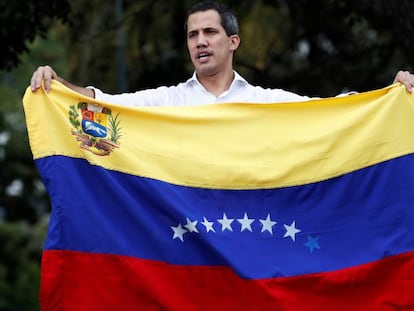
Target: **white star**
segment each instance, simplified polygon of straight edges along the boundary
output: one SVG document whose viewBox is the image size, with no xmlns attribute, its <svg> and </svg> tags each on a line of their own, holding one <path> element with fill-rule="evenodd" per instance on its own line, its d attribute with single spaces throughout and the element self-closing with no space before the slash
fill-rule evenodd
<svg viewBox="0 0 414 311">
<path fill-rule="evenodd" d="M 222 231 L 226 230 L 233 231 L 231 224 L 234 220 L 235 219 L 228 219 L 225 213 L 223 214 L 223 219 L 218 219 L 217 221 L 222 224 Z"/>
<path fill-rule="evenodd" d="M 260 219 L 261 224 L 262 222 L 262 227 L 261 232 L 267 231 L 272 234 L 273 234 L 272 227 L 277 224 L 277 222 L 270 219 L 270 214 L 268 214 L 266 219 L 264 220 Z"/>
<path fill-rule="evenodd" d="M 190 232 L 194 232 L 199 233 L 198 228 L 197 230 L 196 226 L 198 222 L 197 220 L 195 221 L 191 221 L 188 217 L 186 218 L 187 224 L 183 226 Z"/>
<path fill-rule="evenodd" d="M 284 226 L 286 230 L 286 232 L 284 236 L 283 236 L 284 238 L 289 237 L 294 241 L 295 241 L 295 238 L 296 234 L 300 232 L 301 230 L 296 228 L 295 226 L 295 222 L 294 220 L 290 226 L 285 224 Z"/>
<path fill-rule="evenodd" d="M 183 235 L 188 232 L 187 230 L 183 228 L 181 223 L 179 223 L 176 227 L 172 226 L 171 227 L 171 228 L 174 232 L 173 239 L 179 238 L 182 242 L 184 242 Z"/>
<path fill-rule="evenodd" d="M 213 227 L 213 222 L 209 222 L 205 217 L 203 217 L 204 221 L 200 223 L 203 224 L 205 226 L 207 234 L 210 230 L 211 231 L 215 232 L 215 229 Z"/>
<path fill-rule="evenodd" d="M 247 215 L 247 213 L 245 213 L 243 218 L 241 219 L 237 219 L 238 221 L 241 225 L 241 232 L 243 232 L 245 230 L 249 230 L 251 233 L 252 231 L 251 225 L 254 221 L 254 219 L 249 219 Z"/>
</svg>

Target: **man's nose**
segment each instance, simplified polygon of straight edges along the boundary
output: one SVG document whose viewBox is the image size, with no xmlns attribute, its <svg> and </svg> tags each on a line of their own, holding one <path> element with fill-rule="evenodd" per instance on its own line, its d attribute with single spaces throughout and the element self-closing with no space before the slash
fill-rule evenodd
<svg viewBox="0 0 414 311">
<path fill-rule="evenodd" d="M 207 46 L 208 44 L 208 42 L 206 36 L 202 34 L 199 34 L 197 38 L 197 46 L 198 48 Z"/>
</svg>

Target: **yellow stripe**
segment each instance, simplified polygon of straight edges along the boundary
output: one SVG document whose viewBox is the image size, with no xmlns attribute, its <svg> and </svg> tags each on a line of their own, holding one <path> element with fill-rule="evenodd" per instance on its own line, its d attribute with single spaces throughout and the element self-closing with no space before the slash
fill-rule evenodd
<svg viewBox="0 0 414 311">
<path fill-rule="evenodd" d="M 54 80 L 50 94 L 40 91 L 32 93 L 29 88 L 23 98 L 31 147 L 35 159 L 53 155 L 61 155 L 87 159 L 90 163 L 109 169 L 160 180 L 181 185 L 229 189 L 252 189 L 288 186 L 320 181 L 403 155 L 414 152 L 414 95 L 408 94 L 402 86 L 395 85 L 382 89 L 341 98 L 331 98 L 306 102 L 277 104 L 250 104 L 242 103 L 187 107 L 168 107 L 130 108 L 97 102 L 71 91 Z M 71 131 L 75 128 L 69 121 L 69 107 L 83 101 L 100 104 L 112 110 L 112 116 L 117 114 L 122 135 L 119 146 L 106 156 L 100 156 L 82 148 Z"/>
</svg>

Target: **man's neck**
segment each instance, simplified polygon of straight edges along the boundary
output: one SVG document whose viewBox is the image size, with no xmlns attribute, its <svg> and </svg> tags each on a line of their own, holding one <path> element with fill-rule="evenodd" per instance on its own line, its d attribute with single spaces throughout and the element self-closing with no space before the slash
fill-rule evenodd
<svg viewBox="0 0 414 311">
<path fill-rule="evenodd" d="M 217 97 L 228 90 L 230 87 L 234 79 L 234 74 L 233 70 L 231 70 L 224 73 L 215 75 L 207 76 L 197 75 L 197 77 L 198 81 L 202 84 L 207 91 L 211 93 Z"/>
</svg>

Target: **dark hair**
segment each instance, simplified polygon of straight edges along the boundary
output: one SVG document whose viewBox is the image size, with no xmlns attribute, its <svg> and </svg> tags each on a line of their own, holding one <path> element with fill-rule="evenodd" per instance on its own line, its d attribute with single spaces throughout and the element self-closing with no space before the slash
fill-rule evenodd
<svg viewBox="0 0 414 311">
<path fill-rule="evenodd" d="M 204 11 L 212 10 L 216 11 L 219 15 L 221 20 L 221 24 L 223 27 L 227 35 L 230 36 L 239 33 L 239 28 L 237 18 L 231 9 L 220 3 L 213 1 L 204 1 L 196 4 L 187 11 L 187 14 L 184 27 L 186 34 L 188 30 L 188 26 L 187 24 L 189 16 L 197 12 Z"/>
</svg>

